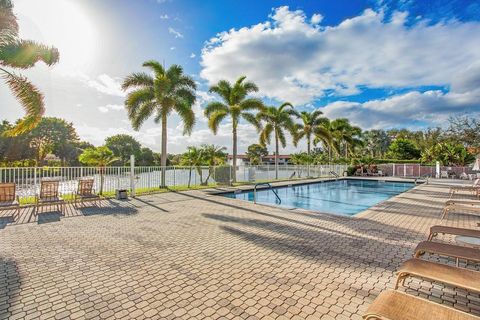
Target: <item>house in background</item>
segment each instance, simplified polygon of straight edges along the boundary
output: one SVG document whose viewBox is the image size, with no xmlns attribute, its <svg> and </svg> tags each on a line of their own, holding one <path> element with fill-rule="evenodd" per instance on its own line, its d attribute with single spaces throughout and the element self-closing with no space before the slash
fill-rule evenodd
<svg viewBox="0 0 480 320">
<path fill-rule="evenodd" d="M 237 166 L 250 165 L 250 162 L 248 156 L 244 154 L 239 154 L 241 155 L 237 155 Z M 262 164 L 266 165 L 269 164 L 274 165 L 275 163 L 275 155 L 269 155 L 262 157 Z M 279 155 L 279 165 L 284 165 L 291 164 L 290 162 L 291 156 L 289 155 Z M 228 157 L 228 165 L 232 165 L 233 160 L 233 156 L 229 154 Z"/>
</svg>

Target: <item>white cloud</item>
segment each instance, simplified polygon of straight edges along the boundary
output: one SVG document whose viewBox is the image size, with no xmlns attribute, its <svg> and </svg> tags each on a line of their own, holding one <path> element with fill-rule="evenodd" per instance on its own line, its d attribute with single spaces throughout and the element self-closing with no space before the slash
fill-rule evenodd
<svg viewBox="0 0 480 320">
<path fill-rule="evenodd" d="M 292 11 L 285 7 L 281 7 L 274 10 L 268 21 L 236 30 L 230 30 L 219 34 L 206 43 L 202 51 L 202 67 L 201 76 L 212 84 L 223 78 L 234 80 L 243 74 L 258 84 L 262 93 L 267 97 L 302 105 L 325 95 L 345 96 L 360 93 L 362 87 L 375 88 L 398 88 L 428 85 L 447 86 L 451 84 L 459 70 L 466 70 L 475 61 L 480 60 L 480 42 L 474 40 L 480 38 L 480 22 L 445 21 L 433 25 L 421 20 L 413 26 L 405 26 L 406 13 L 395 13 L 390 20 L 386 21 L 382 13 L 367 10 L 360 15 L 343 21 L 336 26 L 320 27 L 314 23 L 320 18 L 314 17 L 309 23 L 305 14 L 301 10 Z"/>
<path fill-rule="evenodd" d="M 168 28 L 169 33 L 173 34 L 175 37 L 176 38 L 182 38 L 184 37 L 183 34 L 171 27 Z"/>
<path fill-rule="evenodd" d="M 98 92 L 109 95 L 121 97 L 126 97 L 126 92 L 122 90 L 121 85 L 121 79 L 112 77 L 106 74 L 100 74 L 96 79 L 92 79 L 85 75 L 80 76 L 81 81 L 85 83 L 88 86 L 97 90 Z"/>
<path fill-rule="evenodd" d="M 169 50 L 175 50 L 177 48 L 173 46 L 169 48 L 171 49 Z"/>
<path fill-rule="evenodd" d="M 465 113 L 472 115 L 479 112 L 480 88 L 475 90 L 464 92 L 457 92 L 453 91 L 446 93 L 436 90 L 432 90 L 424 92 L 413 91 L 383 99 L 373 100 L 362 103 L 343 101 L 337 101 L 329 104 L 321 109 L 328 118 L 339 118 L 344 117 L 348 118 L 355 124 L 360 126 L 364 129 L 374 129 L 404 126 L 404 124 L 410 124 L 412 127 L 416 121 L 427 123 L 430 125 L 442 126 L 449 117 L 454 114 Z"/>
<path fill-rule="evenodd" d="M 191 53 L 190 55 L 190 59 L 191 57 L 192 59 L 196 57 L 195 53 Z"/>
<path fill-rule="evenodd" d="M 108 105 L 98 107 L 98 110 L 103 113 L 106 113 L 110 111 L 119 111 L 124 109 L 125 108 L 123 105 L 113 104 L 106 104 Z"/>
<path fill-rule="evenodd" d="M 317 24 L 318 24 L 323 20 L 323 16 L 320 14 L 313 14 L 310 20 L 312 24 L 316 25 Z"/>
<path fill-rule="evenodd" d="M 162 16 L 161 14 L 160 19 L 164 20 L 168 20 L 169 18 L 170 17 L 166 14 L 163 15 Z"/>
</svg>

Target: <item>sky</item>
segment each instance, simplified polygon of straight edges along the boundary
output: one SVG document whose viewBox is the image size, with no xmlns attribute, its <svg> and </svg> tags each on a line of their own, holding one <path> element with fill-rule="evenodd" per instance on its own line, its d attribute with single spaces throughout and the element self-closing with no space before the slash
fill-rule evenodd
<svg viewBox="0 0 480 320">
<path fill-rule="evenodd" d="M 191 136 L 184 136 L 181 120 L 175 115 L 170 116 L 168 126 L 168 153 L 181 153 L 189 145 L 213 143 L 231 148 L 231 122 L 225 120 L 216 136 L 212 134 L 203 115 L 203 108 L 218 97 L 208 92 L 208 87 L 221 79 L 234 81 L 243 74 L 261 88 L 257 96 L 273 106 L 288 100 L 300 111 L 320 109 L 328 118 L 346 118 L 364 130 L 398 128 L 423 129 L 432 126 L 445 126 L 449 117 L 459 115 L 478 117 L 480 113 L 480 0 L 433 0 L 429 1 L 395 0 L 311 0 L 307 1 L 253 0 L 202 0 L 14 0 L 14 11 L 18 18 L 21 37 L 56 46 L 60 52 L 60 62 L 50 68 L 40 63 L 30 70 L 22 71 L 44 94 L 48 116 L 61 117 L 74 124 L 81 139 L 100 146 L 108 136 L 120 133 L 131 134 L 143 144 L 156 151 L 160 149 L 160 126 L 149 120 L 139 131 L 132 130 L 123 104 L 126 94 L 119 88 L 123 78 L 133 72 L 143 71 L 142 63 L 153 58 L 167 65 L 179 64 L 198 84 L 197 101 L 193 108 L 197 116 L 196 126 Z M 23 116 L 22 110 L 5 86 L 0 83 L 0 118 L 12 121 Z M 239 151 L 244 152 L 249 145 L 258 141 L 258 133 L 249 125 L 242 122 L 239 126 Z M 296 152 L 306 149 L 303 142 L 296 149 L 291 142 L 281 153 Z"/>
</svg>

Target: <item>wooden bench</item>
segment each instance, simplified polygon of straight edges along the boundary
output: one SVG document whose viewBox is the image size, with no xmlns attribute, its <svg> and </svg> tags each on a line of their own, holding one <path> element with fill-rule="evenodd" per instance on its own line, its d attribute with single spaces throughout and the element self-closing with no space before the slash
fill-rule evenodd
<svg viewBox="0 0 480 320">
<path fill-rule="evenodd" d="M 459 263 L 459 259 L 461 259 L 478 263 L 480 262 L 480 250 L 478 249 L 450 244 L 428 241 L 421 241 L 417 246 L 414 251 L 414 257 L 418 258 L 422 255 L 427 252 L 431 254 L 434 254 L 456 258 L 457 267 Z"/>
<path fill-rule="evenodd" d="M 405 279 L 409 277 L 416 277 L 433 281 L 435 281 L 450 285 L 454 287 L 460 287 L 471 291 L 480 292 L 480 272 L 446 265 L 418 259 L 410 259 L 405 262 L 397 272 L 397 280 L 394 288 L 397 289 L 400 281 L 404 283 Z"/>
<path fill-rule="evenodd" d="M 479 320 L 480 317 L 475 316 L 449 307 L 445 305 L 436 303 L 397 291 L 388 290 L 381 293 L 369 307 L 363 316 L 363 319 L 370 320 L 376 319 L 383 320 L 469 320 Z"/>
</svg>

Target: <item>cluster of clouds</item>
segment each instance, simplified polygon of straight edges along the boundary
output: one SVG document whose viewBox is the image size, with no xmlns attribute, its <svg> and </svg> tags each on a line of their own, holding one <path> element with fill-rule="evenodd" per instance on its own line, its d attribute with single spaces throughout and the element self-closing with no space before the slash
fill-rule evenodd
<svg viewBox="0 0 480 320">
<path fill-rule="evenodd" d="M 289 101 L 298 105 L 305 105 L 326 97 L 336 101 L 324 107 L 325 114 L 334 117 L 347 117 L 366 128 L 406 125 L 418 119 L 430 122 L 440 121 L 448 114 L 468 111 L 479 107 L 479 81 L 480 42 L 474 40 L 480 38 L 480 23 L 449 20 L 433 24 L 419 19 L 414 25 L 407 23 L 408 12 L 397 12 L 386 19 L 382 11 L 365 10 L 361 15 L 345 20 L 334 26 L 321 26 L 323 16 L 316 14 L 308 18 L 302 10 L 291 10 L 287 7 L 280 7 L 273 10 L 269 20 L 252 26 L 224 32 L 209 40 L 202 51 L 201 63 L 202 67 L 201 76 L 211 84 L 223 78 L 233 80 L 243 74 L 258 84 L 264 97 L 282 101 Z M 347 96 L 360 95 L 365 88 L 376 88 L 409 91 L 377 100 L 367 101 L 363 103 L 349 102 Z M 422 86 L 437 86 L 439 90 L 419 91 Z"/>
</svg>

